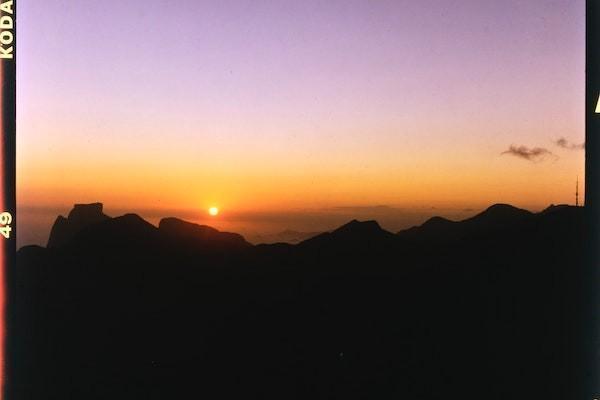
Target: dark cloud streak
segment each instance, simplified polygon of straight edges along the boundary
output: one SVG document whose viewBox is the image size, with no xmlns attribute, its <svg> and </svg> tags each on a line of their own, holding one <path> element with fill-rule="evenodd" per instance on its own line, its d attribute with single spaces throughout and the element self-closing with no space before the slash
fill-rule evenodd
<svg viewBox="0 0 600 400">
<path fill-rule="evenodd" d="M 580 144 L 573 143 L 569 142 L 566 138 L 562 137 L 557 140 L 554 143 L 558 146 L 565 149 L 572 150 L 581 150 L 585 148 L 585 142 Z"/>
<path fill-rule="evenodd" d="M 550 157 L 554 160 L 559 159 L 556 155 L 547 149 L 539 147 L 530 148 L 522 145 L 521 146 L 511 145 L 508 150 L 501 153 L 501 155 L 507 154 L 515 156 L 529 161 L 536 162 L 542 161 Z"/>
</svg>

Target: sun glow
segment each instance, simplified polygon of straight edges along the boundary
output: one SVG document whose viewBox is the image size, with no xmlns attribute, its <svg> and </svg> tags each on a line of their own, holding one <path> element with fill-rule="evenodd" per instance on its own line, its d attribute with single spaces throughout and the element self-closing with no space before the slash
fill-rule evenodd
<svg viewBox="0 0 600 400">
<path fill-rule="evenodd" d="M 219 211 L 220 210 L 216 207 L 210 207 L 208 211 L 209 215 L 214 216 L 218 215 Z"/>
</svg>

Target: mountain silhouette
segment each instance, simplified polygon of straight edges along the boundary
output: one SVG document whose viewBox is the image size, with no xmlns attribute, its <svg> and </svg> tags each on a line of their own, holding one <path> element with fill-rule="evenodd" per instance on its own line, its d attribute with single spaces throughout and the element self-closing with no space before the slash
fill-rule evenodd
<svg viewBox="0 0 600 400">
<path fill-rule="evenodd" d="M 384 244 L 394 240 L 394 236 L 392 233 L 382 229 L 376 221 L 363 221 L 353 220 L 330 232 L 325 232 L 314 237 L 308 239 L 298 244 L 302 247 L 317 247 L 334 245 L 349 248 L 352 246 L 364 246 Z"/>
<path fill-rule="evenodd" d="M 462 221 L 466 224 L 475 225 L 486 228 L 510 225 L 521 221 L 526 218 L 530 217 L 534 214 L 526 210 L 520 209 L 510 205 L 504 204 L 496 204 L 491 206 L 481 213 L 473 217 Z"/>
<path fill-rule="evenodd" d="M 251 246 L 241 235 L 235 233 L 221 232 L 211 227 L 199 225 L 174 218 L 165 218 L 160 221 L 158 228 L 146 221 L 138 215 L 132 213 L 113 218 L 106 215 L 102 212 L 103 206 L 100 202 L 90 204 L 76 204 L 70 213 L 68 218 L 58 217 L 52 228 L 47 248 L 55 248 L 65 246 L 88 249 L 93 248 L 104 248 L 112 246 L 124 247 L 131 246 L 153 246 L 162 247 L 166 244 L 170 244 L 178 248 L 185 246 L 200 250 L 211 251 L 237 250 Z"/>
<path fill-rule="evenodd" d="M 56 228 L 51 247 L 27 246 L 19 249 L 15 277 L 16 323 L 9 328 L 16 356 L 11 362 L 12 379 L 7 380 L 7 393 L 14 399 L 98 398 L 129 399 L 248 398 L 333 399 L 392 398 L 555 399 L 580 398 L 586 371 L 582 362 L 588 352 L 586 326 L 589 297 L 584 254 L 584 208 L 560 206 L 533 213 L 506 205 L 495 205 L 462 222 L 435 217 L 421 225 L 395 234 L 382 229 L 376 221 L 352 222 L 297 244 L 249 245 L 242 236 L 174 218 L 164 218 L 157 227 L 132 214 L 110 218 L 97 206 L 79 208 L 68 228 Z"/>
<path fill-rule="evenodd" d="M 136 214 L 131 213 L 113 218 L 109 217 L 103 221 L 88 225 L 75 234 L 70 242 L 66 243 L 65 246 L 84 248 L 96 247 L 99 248 L 104 248 L 112 246 L 125 246 L 132 245 L 147 246 L 158 243 L 161 239 L 160 234 L 157 228 Z"/>
<path fill-rule="evenodd" d="M 196 246 L 200 248 L 219 249 L 232 249 L 230 250 L 245 248 L 250 246 L 243 236 L 235 233 L 221 232 L 209 226 L 195 224 L 175 218 L 163 218 L 159 224 L 159 231 L 169 238 L 180 243 L 186 243 L 187 245 Z"/>
<path fill-rule="evenodd" d="M 482 212 L 470 218 L 460 221 L 453 221 L 440 217 L 432 217 L 420 226 L 410 228 L 396 233 L 399 237 L 410 240 L 419 240 L 423 241 L 432 240 L 460 240 L 471 235 L 475 235 L 488 234 L 497 230 L 508 229 L 523 223 L 535 216 L 533 213 L 507 204 L 496 204 L 491 206 Z"/>
<path fill-rule="evenodd" d="M 61 246 L 68 242 L 79 232 L 84 228 L 90 225 L 109 219 L 109 217 L 103 213 L 103 205 L 100 203 L 93 203 L 91 204 L 76 204 L 69 214 L 67 218 L 62 216 L 58 216 L 51 229 L 47 247 L 51 248 Z"/>
</svg>

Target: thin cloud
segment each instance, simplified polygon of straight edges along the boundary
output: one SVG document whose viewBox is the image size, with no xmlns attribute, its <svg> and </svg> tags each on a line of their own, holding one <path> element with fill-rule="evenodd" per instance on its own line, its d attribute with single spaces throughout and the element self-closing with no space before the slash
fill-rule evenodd
<svg viewBox="0 0 600 400">
<path fill-rule="evenodd" d="M 552 158 L 553 160 L 557 160 L 558 158 L 556 155 L 547 149 L 539 147 L 530 148 L 526 146 L 520 145 L 522 146 L 511 145 L 508 150 L 501 153 L 501 155 L 507 154 L 511 155 L 530 161 L 534 162 L 538 162 L 543 161 L 548 158 Z"/>
<path fill-rule="evenodd" d="M 585 142 L 580 144 L 573 143 L 569 142 L 566 138 L 562 137 L 557 140 L 554 143 L 558 146 L 565 149 L 572 150 L 581 150 L 585 148 Z"/>
</svg>

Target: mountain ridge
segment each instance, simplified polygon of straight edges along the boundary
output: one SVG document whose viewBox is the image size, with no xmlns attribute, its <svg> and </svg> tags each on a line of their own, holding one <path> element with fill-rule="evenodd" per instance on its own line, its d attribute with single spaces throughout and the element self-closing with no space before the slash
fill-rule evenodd
<svg viewBox="0 0 600 400">
<path fill-rule="evenodd" d="M 114 217 L 110 217 L 103 213 L 103 203 L 96 202 L 88 204 L 76 204 L 66 217 L 58 216 L 51 230 L 47 248 L 56 248 L 64 246 L 73 241 L 81 242 L 80 236 L 106 236 L 115 240 L 119 238 L 126 241 L 136 236 L 156 236 L 155 240 L 183 241 L 188 246 L 197 246 L 205 249 L 238 250 L 255 246 L 238 233 L 223 232 L 207 225 L 198 224 L 173 217 L 162 218 L 157 228 L 138 215 L 132 213 Z M 506 204 L 500 203 L 492 205 L 476 215 L 456 222 L 440 216 L 430 217 L 422 224 L 393 233 L 383 229 L 376 220 L 361 221 L 354 219 L 329 232 L 324 232 L 291 244 L 295 246 L 317 246 L 333 241 L 344 242 L 349 244 L 363 241 L 372 242 L 389 242 L 395 239 L 420 240 L 439 240 L 444 239 L 459 240 L 475 233 L 484 233 L 507 228 L 534 218 L 575 208 L 567 205 L 550 206 L 539 213 L 535 213 Z"/>
</svg>

